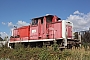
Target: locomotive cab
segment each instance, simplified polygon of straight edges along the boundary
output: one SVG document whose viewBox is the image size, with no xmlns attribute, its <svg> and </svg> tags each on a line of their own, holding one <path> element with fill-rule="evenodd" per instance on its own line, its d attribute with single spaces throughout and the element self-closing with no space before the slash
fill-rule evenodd
<svg viewBox="0 0 90 60">
<path fill-rule="evenodd" d="M 46 16 L 35 18 L 32 19 L 31 25 L 37 25 L 39 21 L 38 20 L 42 21 L 41 22 L 42 25 L 44 22 L 45 21 L 43 21 L 45 17 L 46 19 L 46 23 L 53 23 L 58 21 L 62 19 L 57 17 L 58 16 L 50 15 L 46 15 Z"/>
</svg>

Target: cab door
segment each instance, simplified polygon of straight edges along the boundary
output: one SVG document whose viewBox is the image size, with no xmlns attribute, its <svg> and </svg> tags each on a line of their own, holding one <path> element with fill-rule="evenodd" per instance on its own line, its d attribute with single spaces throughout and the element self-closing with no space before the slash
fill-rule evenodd
<svg viewBox="0 0 90 60">
<path fill-rule="evenodd" d="M 72 38 L 72 26 L 66 25 L 66 32 L 67 38 Z"/>
</svg>

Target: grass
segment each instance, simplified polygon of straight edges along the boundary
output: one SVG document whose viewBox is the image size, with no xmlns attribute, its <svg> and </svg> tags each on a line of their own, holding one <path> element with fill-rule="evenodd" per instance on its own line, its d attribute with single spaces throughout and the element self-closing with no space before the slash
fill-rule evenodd
<svg viewBox="0 0 90 60">
<path fill-rule="evenodd" d="M 37 48 L 28 48 L 30 47 L 26 48 L 23 48 L 23 47 L 12 49 L 5 47 L 0 48 L 0 59 L 5 60 L 5 59 L 16 60 L 90 60 L 90 47 L 89 46 L 85 47 L 81 46 L 83 47 L 79 48 L 78 49 L 73 47 L 72 49 L 66 49 L 62 51 L 61 51 L 57 48 L 56 47 L 56 46 L 51 47 L 53 46 L 51 46 L 46 47 L 48 48 L 45 47 L 41 48 L 35 47 Z"/>
</svg>

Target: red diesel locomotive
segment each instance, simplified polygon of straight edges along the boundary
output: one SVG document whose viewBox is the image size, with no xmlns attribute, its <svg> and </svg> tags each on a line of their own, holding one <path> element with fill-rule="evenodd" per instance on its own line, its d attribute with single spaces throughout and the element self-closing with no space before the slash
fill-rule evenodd
<svg viewBox="0 0 90 60">
<path fill-rule="evenodd" d="M 25 45 L 26 46 L 30 45 L 31 47 L 34 46 L 40 46 L 38 47 L 45 45 L 50 45 L 54 44 L 55 41 L 60 47 L 77 46 L 77 44 L 80 45 L 78 44 L 79 40 L 73 39 L 73 23 L 69 21 L 65 20 L 61 20 L 60 18 L 55 15 L 47 15 L 45 16 L 40 17 L 36 18 L 33 18 L 30 24 L 31 25 L 25 26 L 21 26 L 23 27 L 16 28 L 12 30 L 12 36 L 10 37 L 9 46 L 11 46 L 11 48 L 14 48 L 15 46 L 15 44 L 21 43 Z"/>
</svg>

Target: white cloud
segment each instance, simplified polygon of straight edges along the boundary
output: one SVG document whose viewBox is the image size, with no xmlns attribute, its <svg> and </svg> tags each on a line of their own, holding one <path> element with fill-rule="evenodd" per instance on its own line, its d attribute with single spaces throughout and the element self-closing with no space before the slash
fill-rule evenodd
<svg viewBox="0 0 90 60">
<path fill-rule="evenodd" d="M 15 27 L 13 26 L 21 27 L 22 26 L 26 26 L 30 24 L 24 21 L 20 21 L 22 20 L 19 21 L 15 24 L 11 23 L 13 22 L 8 22 L 8 27 L 13 28 Z"/>
<path fill-rule="evenodd" d="M 85 14 L 78 11 L 76 11 L 65 20 L 68 20 L 72 22 L 73 22 L 74 30 L 74 31 L 78 30 L 76 31 L 87 30 L 88 30 L 90 26 L 90 13 Z"/>
<path fill-rule="evenodd" d="M 77 12 L 76 10 L 73 14 L 79 15 L 83 16 L 85 14 L 83 13 L 82 13 L 77 10 Z"/>
<path fill-rule="evenodd" d="M 19 21 L 16 23 L 18 27 L 25 26 L 29 25 L 29 23 L 27 23 L 24 21 L 20 21 L 22 20 Z"/>
<path fill-rule="evenodd" d="M 6 23 L 2 22 L 3 25 L 6 25 Z"/>
<path fill-rule="evenodd" d="M 14 26 L 15 25 L 11 22 L 8 22 L 8 27 L 13 28 Z"/>
<path fill-rule="evenodd" d="M 78 10 L 73 13 L 74 14 L 80 14 L 80 12 Z"/>
</svg>

